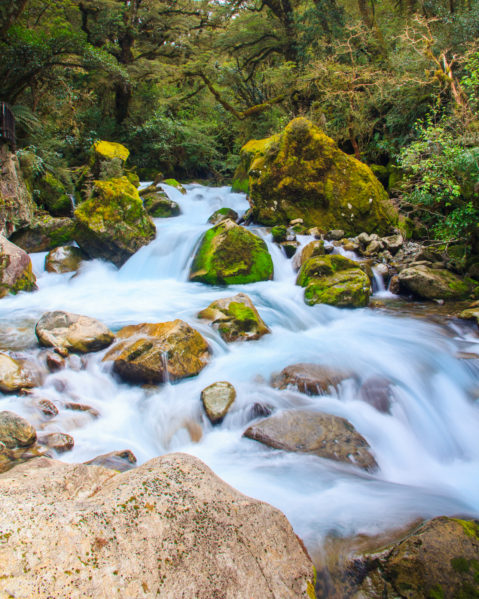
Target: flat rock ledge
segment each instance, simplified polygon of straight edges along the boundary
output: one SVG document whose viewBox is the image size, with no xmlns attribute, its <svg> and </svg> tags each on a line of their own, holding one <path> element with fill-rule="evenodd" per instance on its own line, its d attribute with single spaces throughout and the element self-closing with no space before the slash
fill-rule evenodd
<svg viewBox="0 0 479 599">
<path fill-rule="evenodd" d="M 0 495 L 2 499 L 0 518 L 0 562 L 3 566 L 0 581 L 0 596 L 45 599 L 53 597 L 83 598 L 87 597 L 132 599 L 160 597 L 180 599 L 283 599 L 314 598 L 314 569 L 309 557 L 283 514 L 269 505 L 242 495 L 220 479 L 197 458 L 184 454 L 170 454 L 152 460 L 134 470 L 120 473 L 98 466 L 65 463 L 40 457 L 0 475 Z"/>
</svg>

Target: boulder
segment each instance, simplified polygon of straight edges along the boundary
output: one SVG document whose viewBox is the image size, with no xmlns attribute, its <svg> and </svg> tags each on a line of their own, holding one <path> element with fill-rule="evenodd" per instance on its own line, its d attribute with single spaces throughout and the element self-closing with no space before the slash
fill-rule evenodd
<svg viewBox="0 0 479 599">
<path fill-rule="evenodd" d="M 90 151 L 90 167 L 94 176 L 98 178 L 105 179 L 115 176 L 122 176 L 124 167 L 130 153 L 128 148 L 119 143 L 100 140 L 93 145 Z"/>
<path fill-rule="evenodd" d="M 53 450 L 58 453 L 63 453 L 71 450 L 74 446 L 74 440 L 72 436 L 68 434 L 59 432 L 53 432 L 40 436 L 38 439 L 39 444 Z"/>
<path fill-rule="evenodd" d="M 113 333 L 101 322 L 91 317 L 59 311 L 45 313 L 41 318 L 36 325 L 35 330 L 39 343 L 44 346 L 64 349 L 75 352 L 84 353 L 98 351 L 107 347 L 112 343 L 115 337 Z"/>
<path fill-rule="evenodd" d="M 0 298 L 4 297 L 10 293 L 16 294 L 21 291 L 32 291 L 36 289 L 36 278 L 32 270 L 32 264 L 30 258 L 26 252 L 9 241 L 4 237 L 0 235 Z"/>
<path fill-rule="evenodd" d="M 150 383 L 155 384 L 169 381 L 173 382 L 180 379 L 197 375 L 209 362 L 210 354 L 207 342 L 200 333 L 185 322 L 179 319 L 169 322 L 152 324 L 148 323 L 126 326 L 117 333 L 117 342 L 104 357 L 104 361 L 112 361 L 114 371 L 122 378 L 127 381 L 137 383 Z"/>
<path fill-rule="evenodd" d="M 30 388 L 35 386 L 35 381 L 33 375 L 27 370 L 23 366 L 19 361 L 11 357 L 7 353 L 0 352 L 0 390 L 4 393 L 13 393 L 25 388 Z"/>
<path fill-rule="evenodd" d="M 221 381 L 213 384 L 202 390 L 201 397 L 205 411 L 210 421 L 214 424 L 219 423 L 223 420 L 236 398 L 236 390 L 229 382 Z"/>
<path fill-rule="evenodd" d="M 225 220 L 229 219 L 236 222 L 239 217 L 237 212 L 230 208 L 224 207 L 217 210 L 208 218 L 208 222 L 215 225 Z"/>
<path fill-rule="evenodd" d="M 75 231 L 75 240 L 78 244 L 90 257 L 108 260 L 120 268 L 136 251 L 154 239 L 156 232 L 155 227 L 143 206 L 142 201 L 136 189 L 125 176 L 102 181 L 95 180 L 91 198 L 79 204 L 75 211 L 76 226 Z"/>
<path fill-rule="evenodd" d="M 313 257 L 326 255 L 327 251 L 326 252 L 324 241 L 322 240 L 314 240 L 305 245 L 300 255 L 296 256 L 294 260 L 294 265 L 297 270 L 308 260 Z"/>
<path fill-rule="evenodd" d="M 95 466 L 99 466 L 120 472 L 124 472 L 135 468 L 137 463 L 137 457 L 129 450 L 123 450 L 121 451 L 115 451 L 100 455 L 86 462 L 84 464 Z"/>
<path fill-rule="evenodd" d="M 345 236 L 345 232 L 341 229 L 335 229 L 327 232 L 324 236 L 326 240 L 334 241 L 338 241 L 342 240 Z"/>
<path fill-rule="evenodd" d="M 287 410 L 268 417 L 253 424 L 245 431 L 244 436 L 274 448 L 294 452 L 302 452 L 337 461 L 351 464 L 368 471 L 374 471 L 377 467 L 376 461 L 369 451 L 370 447 L 366 441 L 346 419 L 332 415 L 309 411 Z"/>
<path fill-rule="evenodd" d="M 177 203 L 169 199 L 167 195 L 164 191 L 160 190 L 143 196 L 143 204 L 148 214 L 154 218 L 167 218 L 180 215 L 180 208 Z"/>
<path fill-rule="evenodd" d="M 341 580 L 342 596 L 352 597 L 391 598 L 399 597 L 432 599 L 447 598 L 474 598 L 479 596 L 479 521 L 457 519 L 442 516 L 427 521 L 414 529 L 397 541 L 377 550 L 353 557 L 345 565 Z"/>
<path fill-rule="evenodd" d="M 299 271 L 296 283 L 305 288 L 304 301 L 309 305 L 320 303 L 341 307 L 362 307 L 367 306 L 370 294 L 370 280 L 357 263 L 341 255 L 318 256 L 311 258 L 304 263 Z"/>
<path fill-rule="evenodd" d="M 241 293 L 234 296 L 217 300 L 199 313 L 197 317 L 212 321 L 213 327 L 217 329 L 225 342 L 256 340 L 270 332 L 257 311 L 251 300 L 247 295 Z"/>
<path fill-rule="evenodd" d="M 332 387 L 337 391 L 339 386 L 342 381 L 355 376 L 352 372 L 340 369 L 315 364 L 303 363 L 298 363 L 285 368 L 278 374 L 273 374 L 271 382 L 272 386 L 276 388 L 283 389 L 290 387 L 296 388 L 297 390 L 310 396 L 327 394 Z"/>
<path fill-rule="evenodd" d="M 287 258 L 292 258 L 295 254 L 300 245 L 299 241 L 293 240 L 289 240 L 291 241 L 285 241 L 280 244 L 280 246 L 283 250 Z"/>
<path fill-rule="evenodd" d="M 33 218 L 35 205 L 32 199 L 31 194 L 26 185 L 21 173 L 20 166 L 16 154 L 10 151 L 7 145 L 0 142 L 0 234 L 8 237 L 18 229 L 28 226 Z"/>
<path fill-rule="evenodd" d="M 28 253 L 48 251 L 56 247 L 65 245 L 73 241 L 75 225 L 72 218 L 64 217 L 55 218 L 47 213 L 37 213 L 34 218 L 29 227 L 20 230 L 11 236 L 11 241 L 20 247 Z"/>
<path fill-rule="evenodd" d="M 9 411 L 0 411 L 0 473 L 5 472 L 17 464 L 42 454 L 42 452 L 36 444 L 36 431 L 26 420 L 14 413 Z"/>
<path fill-rule="evenodd" d="M 456 275 L 445 269 L 432 269 L 425 265 L 413 265 L 402 270 L 399 274 L 398 280 L 402 291 L 407 293 L 411 293 L 420 298 L 429 299 L 460 300 L 470 297 L 472 289 L 472 281 L 468 280 L 463 280 Z"/>
<path fill-rule="evenodd" d="M 242 284 L 273 279 L 273 263 L 264 241 L 243 227 L 229 219 L 219 223 L 207 231 L 202 240 L 194 258 L 190 274 L 190 280 L 215 285 Z"/>
<path fill-rule="evenodd" d="M 48 272 L 59 273 L 76 272 L 80 266 L 82 262 L 86 257 L 84 253 L 78 248 L 74 246 L 59 246 L 49 252 L 45 259 L 45 270 Z"/>
<path fill-rule="evenodd" d="M 45 359 L 47 367 L 50 372 L 55 372 L 60 370 L 66 367 L 66 359 L 54 351 L 48 351 L 46 354 Z"/>
<path fill-rule="evenodd" d="M 59 411 L 55 404 L 51 401 L 45 398 L 42 398 L 34 400 L 34 406 L 43 413 L 42 414 L 48 418 L 52 418 L 58 415 Z"/>
<path fill-rule="evenodd" d="M 1 575 L 0 580 L 0 595 L 45 599 L 53 597 L 120 597 L 125 598 L 158 597 L 181 599 L 210 599 L 214 598 L 259 599 L 274 597 L 285 599 L 306 599 L 314 597 L 314 568 L 305 550 L 283 514 L 269 505 L 243 495 L 225 483 L 197 458 L 184 454 L 170 454 L 152 460 L 135 469 L 120 474 L 99 466 L 64 463 L 43 458 L 20 466 L 0 477 L 0 495 L 2 499 L 0 526 L 4 542 L 0 544 Z"/>
<path fill-rule="evenodd" d="M 72 199 L 63 183 L 52 174 L 47 171 L 39 177 L 35 177 L 32 184 L 34 192 L 34 196 L 37 204 L 51 215 L 60 217 L 63 216 L 71 217 L 73 213 L 73 204 Z"/>
<path fill-rule="evenodd" d="M 240 166 L 234 179 L 242 178 L 247 171 L 249 178 L 249 195 L 254 221 L 265 225 L 286 224 L 301 217 L 307 227 L 316 226 L 325 230 L 343 230 L 346 235 L 353 235 L 364 231 L 385 234 L 393 230 L 397 220 L 397 212 L 384 189 L 368 166 L 339 150 L 335 142 L 305 118 L 297 118 L 290 122 L 282 133 L 267 139 L 248 143 L 242 150 Z"/>
<path fill-rule="evenodd" d="M 271 232 L 273 240 L 276 243 L 281 243 L 287 240 L 288 232 L 287 227 L 284 225 L 278 225 L 274 227 L 272 227 Z"/>
<path fill-rule="evenodd" d="M 402 247 L 404 243 L 404 240 L 401 234 L 396 234 L 391 236 L 385 237 L 382 240 L 384 244 L 387 248 L 393 255 L 397 253 Z"/>
</svg>

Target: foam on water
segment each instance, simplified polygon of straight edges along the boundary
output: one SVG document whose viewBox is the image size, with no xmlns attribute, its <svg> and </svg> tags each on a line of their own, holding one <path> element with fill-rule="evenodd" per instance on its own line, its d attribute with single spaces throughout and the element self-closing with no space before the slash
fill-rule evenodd
<svg viewBox="0 0 479 599">
<path fill-rule="evenodd" d="M 479 410 L 474 402 L 478 371 L 456 358 L 457 349 L 477 350 L 477 337 L 460 338 L 459 333 L 414 319 L 392 316 L 366 309 L 342 310 L 327 306 L 307 307 L 302 300 L 303 290 L 295 285 L 296 272 L 265 230 L 251 229 L 266 240 L 275 266 L 275 281 L 219 289 L 187 281 L 190 262 L 212 212 L 226 205 L 242 215 L 249 206 L 243 194 L 232 194 L 229 188 L 212 189 L 191 184 L 185 196 L 172 187 L 164 186 L 169 196 L 180 204 L 182 212 L 179 217 L 156 220 L 157 239 L 134 255 L 120 270 L 99 260 L 85 263 L 76 277 L 46 273 L 43 268 L 45 254 L 32 255 L 39 291 L 4 298 L 0 303 L 0 340 L 19 339 L 32 358 L 40 351 L 34 347 L 33 326 L 44 311 L 58 309 L 94 316 L 115 330 L 127 324 L 164 321 L 180 318 L 195 326 L 207 339 L 214 355 L 210 364 L 195 378 L 151 389 L 126 385 L 111 375 L 110 367 L 101 363 L 103 353 L 87 355 L 86 363 L 49 375 L 35 394 L 61 404 L 72 401 L 88 404 L 100 412 L 98 420 L 86 414 L 63 409 L 50 423 L 41 422 L 28 397 L 11 396 L 0 399 L 0 409 L 13 409 L 47 432 L 60 430 L 74 435 L 75 449 L 61 458 L 70 461 L 83 461 L 113 450 L 130 448 L 142 462 L 167 451 L 187 451 L 203 459 L 216 473 L 241 491 L 279 506 L 312 550 L 329 531 L 347 535 L 359 532 L 376 533 L 421 517 L 449 514 L 479 515 Z M 312 456 L 278 452 L 241 436 L 253 417 L 253 408 L 257 403 L 278 408 L 319 410 L 347 418 L 369 442 L 380 468 L 374 475 Z M 335 394 L 313 398 L 291 390 L 278 391 L 268 385 L 271 374 L 297 362 L 311 362 L 341 367 L 355 372 L 362 382 L 372 377 L 389 380 L 394 398 L 390 415 L 381 413 L 360 399 L 356 385 L 346 380 Z M 241 292 L 249 294 L 272 333 L 255 342 L 227 344 L 196 314 L 214 300 Z M 217 380 L 229 380 L 237 389 L 237 400 L 221 425 L 213 427 L 203 414 L 199 392 Z M 189 436 L 193 425 L 204 429 L 201 441 L 195 444 Z M 302 247 L 312 238 L 300 237 Z"/>
</svg>

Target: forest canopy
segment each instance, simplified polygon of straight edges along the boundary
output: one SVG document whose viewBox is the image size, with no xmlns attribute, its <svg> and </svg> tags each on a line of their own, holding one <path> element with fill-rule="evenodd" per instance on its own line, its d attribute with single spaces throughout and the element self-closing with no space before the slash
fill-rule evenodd
<svg viewBox="0 0 479 599">
<path fill-rule="evenodd" d="M 435 236 L 450 238 L 466 234 L 477 223 L 479 170 L 479 121 L 476 116 L 479 102 L 479 2 L 475 0 L 141 0 L 16 0 L 0 1 L 0 99 L 10 104 L 16 117 L 19 149 L 33 169 L 54 171 L 65 178 L 86 160 L 91 144 L 100 138 L 125 144 L 131 152 L 130 161 L 143 178 L 159 173 L 185 179 L 201 178 L 218 182 L 229 181 L 238 163 L 239 150 L 246 141 L 278 133 L 295 116 L 305 116 L 331 136 L 344 151 L 369 164 L 406 213 L 420 214 L 425 229 Z"/>
</svg>

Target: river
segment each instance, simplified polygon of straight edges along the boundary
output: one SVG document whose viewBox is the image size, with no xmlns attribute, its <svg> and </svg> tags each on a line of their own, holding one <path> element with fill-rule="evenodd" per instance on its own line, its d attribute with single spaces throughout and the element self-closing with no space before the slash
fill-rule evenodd
<svg viewBox="0 0 479 599">
<path fill-rule="evenodd" d="M 0 301 L 0 345 L 34 361 L 38 355 L 33 326 L 44 312 L 58 309 L 99 318 L 114 331 L 127 324 L 183 319 L 201 332 L 210 344 L 214 358 L 198 377 L 154 388 L 143 388 L 120 382 L 101 361 L 103 352 L 72 361 L 69 368 L 49 375 L 34 395 L 54 401 L 61 411 L 52 421 L 44 421 L 32 405 L 32 397 L 2 396 L 0 406 L 23 415 L 39 430 L 68 432 L 75 438 L 75 448 L 60 458 L 71 462 L 84 461 L 113 450 L 132 449 L 140 463 L 165 452 L 182 451 L 197 455 L 228 483 L 248 495 L 265 500 L 283 511 L 313 554 L 328 533 L 346 537 L 357 533 L 376 534 L 419 518 L 458 514 L 479 517 L 479 411 L 474 401 L 479 386 L 474 361 L 457 359 L 460 350 L 479 354 L 479 338 L 473 333 L 379 310 L 365 309 L 345 310 L 323 305 L 307 307 L 302 300 L 303 289 L 296 286 L 292 263 L 271 240 L 271 235 L 257 226 L 250 228 L 266 240 L 274 262 L 275 280 L 220 289 L 188 281 L 189 264 L 211 213 L 226 205 L 241 214 L 249 207 L 244 195 L 231 193 L 231 189 L 188 185 L 186 195 L 165 186 L 170 197 L 181 205 L 181 216 L 156 220 L 157 239 L 134 255 L 120 270 L 99 260 L 84 263 L 78 275 L 45 273 L 44 253 L 32 255 L 39 291 L 6 297 Z M 369 442 L 380 469 L 373 474 L 313 456 L 277 451 L 242 437 L 257 402 L 279 409 L 290 408 L 322 411 L 347 418 Z M 364 380 L 375 376 L 392 382 L 394 399 L 390 414 L 381 413 L 360 398 L 352 381 L 344 381 L 337 393 L 313 398 L 291 390 L 278 391 L 268 385 L 271 374 L 299 361 L 350 368 Z M 253 342 L 225 344 L 207 322 L 197 319 L 197 313 L 217 298 L 231 296 L 240 291 L 248 294 L 273 333 Z M 203 413 L 199 392 L 212 382 L 227 380 L 237 389 L 237 399 L 222 424 L 213 427 Z M 99 410 L 99 418 L 60 408 L 67 401 L 81 402 Z M 193 442 L 188 431 L 198 430 L 198 424 L 204 430 L 200 442 Z M 299 237 L 303 245 L 312 238 Z"/>
</svg>

